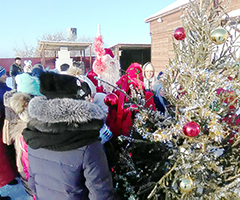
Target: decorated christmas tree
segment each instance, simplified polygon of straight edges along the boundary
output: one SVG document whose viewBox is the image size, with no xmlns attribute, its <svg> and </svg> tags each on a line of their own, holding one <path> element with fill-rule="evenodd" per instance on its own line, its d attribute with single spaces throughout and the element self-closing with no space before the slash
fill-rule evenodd
<svg viewBox="0 0 240 200">
<path fill-rule="evenodd" d="M 239 96 L 240 92 L 239 55 L 239 48 L 236 44 L 238 37 L 237 31 L 238 19 L 233 23 L 225 11 L 230 2 L 226 1 L 199 0 L 201 1 L 191 1 L 181 17 L 182 21 L 182 27 L 177 27 L 173 34 L 173 44 L 175 56 L 170 62 L 160 79 L 163 86 L 162 92 L 168 101 L 167 110 L 164 115 L 156 111 L 152 111 L 144 107 L 144 103 L 140 100 L 138 107 L 139 112 L 136 114 L 131 137 L 120 137 L 119 142 L 123 145 L 119 150 L 118 170 L 116 168 L 115 179 L 117 191 L 122 194 L 123 199 L 213 199 L 240 199 L 240 146 L 239 128 L 240 122 L 240 113 Z M 134 102 L 141 98 L 140 94 L 135 96 Z"/>
</svg>

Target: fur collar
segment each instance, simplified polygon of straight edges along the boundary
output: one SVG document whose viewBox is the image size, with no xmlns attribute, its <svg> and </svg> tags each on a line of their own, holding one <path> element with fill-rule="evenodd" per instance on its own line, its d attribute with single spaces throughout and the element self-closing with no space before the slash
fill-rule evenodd
<svg viewBox="0 0 240 200">
<path fill-rule="evenodd" d="M 12 97 L 9 98 L 9 104 L 13 111 L 17 114 L 19 114 L 25 111 L 27 111 L 27 108 L 29 101 L 34 97 L 27 93 L 17 92 L 13 94 Z"/>
<path fill-rule="evenodd" d="M 10 99 L 13 95 L 13 94 L 17 92 L 18 91 L 14 89 L 12 90 L 5 92 L 4 96 L 4 100 L 3 103 L 4 101 L 4 106 L 9 107 L 10 107 Z"/>
<path fill-rule="evenodd" d="M 104 118 L 104 114 L 101 108 L 97 105 L 93 103 L 89 102 L 85 100 L 79 100 L 67 98 L 58 99 L 60 98 L 50 99 L 45 98 L 47 97 L 34 97 L 30 102 L 28 108 L 29 114 L 31 118 L 36 119 L 42 122 L 55 123 L 64 122 L 71 123 L 75 122 L 80 123 L 88 122 L 94 119 L 96 119 L 100 120 Z"/>
</svg>

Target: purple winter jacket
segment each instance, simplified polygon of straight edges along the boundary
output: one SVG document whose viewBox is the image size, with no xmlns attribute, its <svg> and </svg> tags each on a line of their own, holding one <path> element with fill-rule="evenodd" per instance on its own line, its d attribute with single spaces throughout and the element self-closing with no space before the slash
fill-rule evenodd
<svg viewBox="0 0 240 200">
<path fill-rule="evenodd" d="M 28 108 L 29 114 L 32 119 L 28 124 L 28 126 L 23 132 L 24 139 L 28 145 L 29 171 L 29 185 L 36 197 L 36 199 L 43 200 L 110 200 L 114 199 L 112 179 L 108 166 L 106 156 L 103 147 L 98 138 L 99 130 L 102 125 L 102 118 L 105 116 L 100 107 L 95 104 L 86 101 L 70 99 L 53 99 L 49 100 L 44 97 L 35 97 L 30 102 Z"/>
<path fill-rule="evenodd" d="M 60 152 L 52 151 L 41 148 L 35 150 L 28 147 L 29 164 L 29 186 L 40 200 L 79 200 L 91 199 L 92 200 L 104 200 L 113 199 L 112 189 L 112 182 L 111 175 L 108 168 L 105 154 L 102 145 L 99 141 L 93 143 L 75 150 Z"/>
</svg>

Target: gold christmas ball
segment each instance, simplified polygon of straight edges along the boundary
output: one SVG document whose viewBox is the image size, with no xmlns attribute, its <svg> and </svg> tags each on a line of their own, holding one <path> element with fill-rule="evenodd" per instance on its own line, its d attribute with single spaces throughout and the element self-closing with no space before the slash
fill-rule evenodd
<svg viewBox="0 0 240 200">
<path fill-rule="evenodd" d="M 182 193 L 187 193 L 191 192 L 194 186 L 194 184 L 193 180 L 189 177 L 190 178 L 182 178 L 181 177 L 179 186 Z"/>
<path fill-rule="evenodd" d="M 229 35 L 228 31 L 223 28 L 218 28 L 214 30 L 211 34 L 211 41 L 215 44 L 220 45 L 218 44 L 222 44 L 228 39 Z"/>
</svg>

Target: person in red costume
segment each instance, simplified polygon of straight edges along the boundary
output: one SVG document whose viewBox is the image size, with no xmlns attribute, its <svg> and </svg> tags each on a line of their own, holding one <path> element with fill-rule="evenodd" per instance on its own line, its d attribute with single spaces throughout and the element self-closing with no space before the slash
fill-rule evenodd
<svg viewBox="0 0 240 200">
<path fill-rule="evenodd" d="M 115 88 L 110 85 L 116 86 L 116 82 L 119 80 L 120 76 L 120 63 L 116 56 L 114 56 L 111 50 L 112 49 L 104 48 L 102 47 L 103 43 L 101 34 L 100 33 L 100 27 L 98 27 L 98 32 L 96 37 L 95 38 L 94 47 L 94 51 L 96 55 L 96 58 L 93 64 L 93 69 L 87 73 L 87 77 L 93 82 L 96 87 L 97 92 L 111 93 L 114 89 Z M 96 79 L 95 77 L 102 79 L 104 82 L 101 81 Z M 110 83 L 111 85 L 107 84 Z"/>
<path fill-rule="evenodd" d="M 102 65 L 104 65 L 106 67 L 103 72 L 100 73 L 96 68 L 97 68 L 96 65 L 98 61 L 97 58 L 94 62 L 93 65 L 93 69 L 87 73 L 87 77 L 93 82 L 96 87 L 97 92 L 101 92 L 106 93 L 112 92 L 114 88 L 111 86 L 103 82 L 97 80 L 95 77 L 98 77 L 107 82 L 115 86 L 117 81 L 120 77 L 120 65 L 119 60 L 115 57 L 114 56 L 111 50 L 107 48 L 104 48 L 104 53 L 102 57 Z"/>
<path fill-rule="evenodd" d="M 118 97 L 118 104 L 114 106 L 110 106 L 109 108 L 109 112 L 106 120 L 106 124 L 108 125 L 114 136 L 124 135 L 129 137 L 131 128 L 132 128 L 134 116 L 134 112 L 132 111 L 128 108 L 124 108 L 124 103 L 130 100 L 128 96 L 127 98 L 121 91 L 116 91 L 115 93 Z M 145 97 L 146 103 L 146 107 L 150 107 L 154 110 L 156 110 L 156 108 L 152 96 L 153 98 L 153 93 L 145 90 L 143 80 L 142 71 L 141 67 L 139 63 L 132 63 L 128 68 L 125 75 L 122 76 L 117 82 L 118 87 L 125 92 L 131 97 L 131 88 L 130 90 L 131 84 L 134 89 L 139 90 L 143 90 Z M 135 108 L 137 106 L 131 105 Z"/>
</svg>

